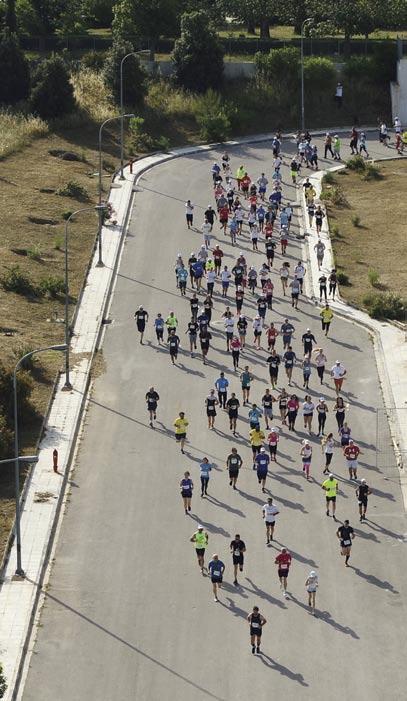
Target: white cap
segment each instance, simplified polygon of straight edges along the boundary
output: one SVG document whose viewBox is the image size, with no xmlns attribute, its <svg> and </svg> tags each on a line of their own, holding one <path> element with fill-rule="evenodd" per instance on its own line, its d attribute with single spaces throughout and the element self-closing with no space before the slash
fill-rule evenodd
<svg viewBox="0 0 407 701">
<path fill-rule="evenodd" d="M 197 527 L 199 531 L 200 530 L 203 529 L 203 526 L 200 524 L 199 523 Z"/>
<path fill-rule="evenodd" d="M 362 478 L 361 481 L 361 483 L 366 483 L 366 479 Z"/>
<path fill-rule="evenodd" d="M 260 452 L 265 452 L 265 448 L 263 447 L 261 447 L 260 450 Z"/>
<path fill-rule="evenodd" d="M 340 364 L 340 362 L 341 361 L 337 360 L 336 359 L 335 364 Z"/>
<path fill-rule="evenodd" d="M 316 572 L 312 570 L 309 574 L 310 577 L 314 577 L 316 576 Z"/>
<path fill-rule="evenodd" d="M 320 397 L 319 400 L 321 402 L 325 402 L 325 401 L 324 397 Z"/>
<path fill-rule="evenodd" d="M 330 473 L 329 476 L 330 480 L 331 479 L 334 477 L 333 473 Z"/>
</svg>

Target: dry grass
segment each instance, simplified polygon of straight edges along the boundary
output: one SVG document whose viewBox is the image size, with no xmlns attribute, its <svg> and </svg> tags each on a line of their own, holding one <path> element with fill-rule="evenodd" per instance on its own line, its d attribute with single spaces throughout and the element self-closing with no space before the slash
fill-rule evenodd
<svg viewBox="0 0 407 701">
<path fill-rule="evenodd" d="M 17 151 L 21 150 L 34 140 L 47 134 L 48 130 L 48 125 L 44 121 L 37 117 L 30 115 L 27 116 L 20 113 L 15 113 L 4 109 L 0 113 L 0 160 Z"/>
<path fill-rule="evenodd" d="M 75 97 L 81 110 L 83 110 L 90 119 L 98 123 L 115 116 L 119 115 L 119 110 L 111 104 L 109 92 L 104 83 L 100 74 L 90 69 L 82 69 L 72 75 L 71 81 L 73 85 Z"/>
<path fill-rule="evenodd" d="M 334 177 L 343 191 L 349 206 L 345 207 L 328 206 L 330 227 L 337 226 L 340 233 L 332 239 L 336 262 L 338 270 L 347 274 L 350 279 L 351 286 L 341 288 L 341 294 L 350 302 L 359 306 L 363 306 L 362 300 L 365 295 L 375 291 L 369 281 L 368 275 L 369 269 L 379 272 L 381 289 L 404 296 L 407 283 L 406 250 L 407 230 L 407 202 L 404 194 L 407 188 L 407 161 L 402 159 L 380 163 L 381 180 L 364 181 L 359 174 L 349 171 L 344 171 Z M 351 219 L 355 215 L 360 217 L 360 225 L 355 227 Z"/>
</svg>

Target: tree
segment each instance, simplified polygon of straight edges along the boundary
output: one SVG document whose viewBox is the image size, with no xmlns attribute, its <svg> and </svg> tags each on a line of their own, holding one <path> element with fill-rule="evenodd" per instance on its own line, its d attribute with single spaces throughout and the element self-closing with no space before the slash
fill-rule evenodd
<svg viewBox="0 0 407 701">
<path fill-rule="evenodd" d="M 391 11 L 389 5 L 388 0 L 339 0 L 307 0 L 307 9 L 311 16 L 315 17 L 316 22 L 326 23 L 327 22 L 331 24 L 333 31 L 339 32 L 343 32 L 346 41 L 349 43 L 351 37 L 360 34 L 367 36 L 386 21 Z"/>
<path fill-rule="evenodd" d="M 9 30 L 10 33 L 17 33 L 16 9 L 15 4 L 15 0 L 6 0 L 6 4 L 4 22 L 5 27 Z"/>
<path fill-rule="evenodd" d="M 204 92 L 211 88 L 218 89 L 223 82 L 223 61 L 224 51 L 208 15 L 205 11 L 200 10 L 190 13 L 185 13 L 181 19 L 181 37 L 176 40 L 172 57 L 175 68 L 175 76 L 180 85 L 188 89 L 199 92 Z"/>
<path fill-rule="evenodd" d="M 279 0 L 224 0 L 224 6 L 229 15 L 231 14 L 247 25 L 256 26 L 260 26 L 260 38 L 265 39 L 270 38 L 270 25 L 276 24 L 281 15 L 283 3 Z"/>
<path fill-rule="evenodd" d="M 113 4 L 112 0 L 84 0 L 83 6 L 83 10 L 89 21 L 92 23 L 91 26 L 104 27 L 108 27 L 112 24 L 113 16 Z"/>
<path fill-rule="evenodd" d="M 135 56 L 129 56 L 123 64 L 123 77 L 124 99 L 126 105 L 137 106 L 142 105 L 143 99 L 147 92 L 146 75 L 140 65 L 139 58 Z M 131 43 L 122 41 L 123 42 L 115 42 L 109 51 L 105 63 L 103 74 L 104 82 L 111 92 L 116 103 L 120 105 L 120 68 L 121 62 L 125 55 L 131 53 L 134 49 Z"/>
<path fill-rule="evenodd" d="M 120 0 L 114 5 L 113 14 L 112 31 L 114 39 L 118 41 L 137 38 L 150 40 L 150 48 L 154 52 L 156 42 L 161 35 L 170 36 L 178 33 L 178 22 L 180 6 L 180 0 Z"/>
<path fill-rule="evenodd" d="M 40 63 L 35 76 L 35 84 L 31 96 L 31 105 L 33 112 L 45 119 L 54 119 L 70 113 L 74 111 L 76 104 L 74 97 L 73 89 L 68 71 L 64 62 L 60 56 L 54 55 Z"/>
<path fill-rule="evenodd" d="M 0 102 L 4 104 L 14 104 L 27 98 L 30 90 L 30 76 L 29 65 L 15 35 L 5 31 L 0 41 Z"/>
</svg>

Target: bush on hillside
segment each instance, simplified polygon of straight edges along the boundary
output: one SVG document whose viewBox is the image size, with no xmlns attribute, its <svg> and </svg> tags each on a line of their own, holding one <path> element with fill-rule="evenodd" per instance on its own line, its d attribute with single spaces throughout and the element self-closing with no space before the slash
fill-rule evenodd
<svg viewBox="0 0 407 701">
<path fill-rule="evenodd" d="M 135 56 L 129 56 L 123 64 L 123 76 L 124 104 L 134 107 L 141 105 L 147 92 L 146 74 L 140 65 L 139 57 Z M 123 42 L 115 42 L 107 54 L 102 75 L 105 85 L 109 89 L 116 104 L 120 105 L 120 68 L 122 59 L 128 54 L 135 50 L 130 42 L 121 41 Z"/>
<path fill-rule="evenodd" d="M 332 61 L 328 58 L 315 56 L 304 57 L 304 78 L 305 86 L 307 90 L 319 92 L 323 88 L 324 93 L 328 92 L 331 100 L 331 95 L 337 80 L 337 76 L 335 68 Z"/>
<path fill-rule="evenodd" d="M 286 47 L 282 49 L 271 49 L 268 55 L 257 51 L 255 55 L 256 72 L 259 80 L 263 80 L 273 85 L 277 91 L 284 90 L 285 93 L 298 90 L 299 69 L 300 53 L 298 49 L 293 47 Z"/>
<path fill-rule="evenodd" d="M 29 65 L 15 35 L 4 32 L 0 41 L 0 103 L 8 105 L 14 104 L 28 97 L 30 88 L 30 76 Z"/>
<path fill-rule="evenodd" d="M 230 134 L 231 125 L 230 112 L 224 104 L 219 93 L 209 89 L 205 94 L 198 99 L 195 112 L 196 120 L 200 128 L 200 136 L 204 141 L 213 142 L 226 140 Z"/>
<path fill-rule="evenodd" d="M 189 90 L 202 93 L 211 88 L 216 89 L 222 85 L 223 79 L 223 64 L 224 50 L 207 12 L 201 10 L 183 14 L 181 20 L 181 37 L 176 40 L 172 56 L 175 70 L 175 78 L 178 84 Z"/>
<path fill-rule="evenodd" d="M 387 293 L 383 294 L 368 294 L 363 299 L 363 303 L 366 307 L 370 316 L 377 319 L 387 319 L 403 321 L 405 320 L 406 310 L 406 300 L 398 295 L 391 293 Z"/>
<path fill-rule="evenodd" d="M 63 59 L 58 56 L 54 55 L 40 63 L 35 76 L 35 84 L 31 96 L 31 107 L 34 113 L 47 120 L 54 119 L 73 112 L 76 105 L 72 85 L 70 81 L 70 77 Z"/>
<path fill-rule="evenodd" d="M 347 160 L 346 163 L 347 168 L 354 171 L 363 173 L 365 171 L 366 167 L 366 163 L 363 157 L 359 155 L 356 155 Z"/>
<path fill-rule="evenodd" d="M 100 51 L 91 50 L 83 55 L 80 59 L 80 63 L 81 67 L 96 71 L 100 71 L 103 69 L 106 59 L 106 52 Z"/>
<path fill-rule="evenodd" d="M 19 265 L 15 265 L 10 267 L 6 267 L 3 275 L 0 280 L 1 285 L 6 292 L 13 292 L 25 296 L 36 296 L 38 291 L 33 283 L 28 276 L 21 269 Z"/>
</svg>

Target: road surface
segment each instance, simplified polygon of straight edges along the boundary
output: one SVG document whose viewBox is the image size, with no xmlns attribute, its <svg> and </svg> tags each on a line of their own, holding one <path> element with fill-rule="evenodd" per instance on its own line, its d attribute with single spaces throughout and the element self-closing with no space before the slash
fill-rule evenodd
<svg viewBox="0 0 407 701">
<path fill-rule="evenodd" d="M 218 293 L 215 298 L 213 344 L 206 367 L 198 356 L 191 360 L 184 331 L 189 317 L 189 302 L 175 288 L 173 265 L 178 251 L 186 258 L 200 247 L 202 234 L 185 229 L 184 202 L 188 196 L 194 202 L 198 229 L 205 207 L 212 202 L 209 168 L 220 151 L 173 160 L 146 173 L 140 181 L 114 295 L 103 347 L 105 369 L 94 383 L 67 510 L 61 529 L 56 557 L 24 693 L 24 701 L 82 701 L 101 699 L 157 701 L 161 699 L 234 701 L 247 698 L 326 699 L 395 697 L 404 686 L 405 674 L 401 651 L 406 649 L 406 523 L 395 469 L 375 464 L 376 408 L 382 406 L 372 345 L 366 330 L 334 318 L 329 340 L 322 339 L 317 307 L 303 297 L 296 313 L 281 297 L 278 275 L 273 273 L 277 296 L 274 311 L 266 317 L 278 324 L 288 315 L 296 327 L 294 350 L 301 356 L 300 336 L 309 325 L 326 352 L 330 367 L 338 357 L 349 370 L 344 394 L 349 404 L 348 421 L 362 449 L 359 476 L 367 479 L 373 490 L 366 524 L 359 524 L 354 484 L 348 482 L 343 457 L 337 448 L 332 468 L 341 481 L 337 507 L 338 519 L 349 518 L 357 533 L 348 570 L 339 554 L 335 523 L 325 515 L 320 447 L 314 434 L 313 482 L 305 482 L 299 464 L 300 441 L 305 437 L 300 417 L 297 435 L 282 433 L 279 464 L 273 467 L 267 485 L 280 509 L 273 547 L 267 549 L 260 509 L 265 501 L 251 467 L 247 413 L 241 408 L 237 439 L 230 435 L 227 416 L 219 410 L 214 431 L 208 432 L 203 402 L 222 368 L 240 399 L 240 385 L 226 350 L 220 317 L 225 305 Z M 210 534 L 207 555 L 217 552 L 227 566 L 220 604 L 214 603 L 209 579 L 200 575 L 189 539 L 200 521 Z M 182 348 L 177 367 L 172 367 L 166 348 L 157 347 L 151 321 L 159 310 L 165 317 L 172 308 L 178 317 Z M 237 147 L 230 151 L 233 173 L 242 161 L 250 174 L 270 173 L 271 155 L 268 144 Z M 243 357 L 255 374 L 251 398 L 259 403 L 268 380 L 265 351 L 255 352 L 251 343 Z M 267 619 L 261 656 L 251 655 L 246 615 L 256 603 Z M 247 544 L 245 570 L 240 587 L 234 587 L 229 542 L 237 531 Z M 274 559 L 282 544 L 294 555 L 289 580 L 290 601 L 281 596 Z M 226 253 L 226 263 L 231 267 L 238 249 L 258 268 L 264 255 L 251 252 L 247 234 L 235 250 L 215 226 L 216 240 Z M 226 457 L 235 444 L 245 461 L 236 492 L 231 491 L 224 466 Z M 190 469 L 196 486 L 190 517 L 184 516 L 178 485 L 185 469 Z M 181 409 L 190 421 L 186 456 L 182 456 L 173 438 L 172 423 Z M 315 619 L 307 611 L 304 583 L 311 568 L 317 569 L 320 580 Z M 199 499 L 199 460 L 205 455 L 215 463 L 207 499 Z M 152 384 L 160 394 L 157 429 L 150 429 L 143 396 Z M 310 391 L 314 399 L 324 394 L 330 409 L 327 427 L 334 432 L 336 424 L 332 411 L 334 393 L 330 382 L 321 389 L 313 372 Z M 141 303 L 151 315 L 144 346 L 139 345 L 132 314 Z M 300 243 L 291 240 L 286 258 L 293 266 L 303 255 Z M 294 370 L 295 390 L 303 398 L 301 371 Z M 255 308 L 250 299 L 243 308 L 251 319 Z M 295 199 L 293 186 L 284 185 L 285 197 Z M 279 387 L 286 383 L 281 369 Z M 282 171 L 287 184 L 287 166 Z"/>
</svg>

